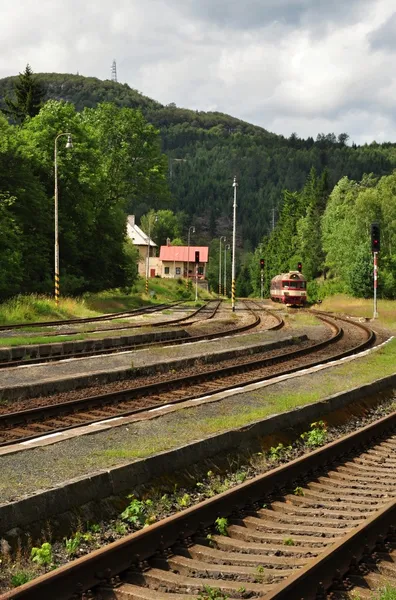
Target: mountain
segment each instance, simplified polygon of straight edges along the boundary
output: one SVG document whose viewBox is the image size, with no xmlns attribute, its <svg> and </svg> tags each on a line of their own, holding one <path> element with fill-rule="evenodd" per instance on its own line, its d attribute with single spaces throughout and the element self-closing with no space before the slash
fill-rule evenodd
<svg viewBox="0 0 396 600">
<path fill-rule="evenodd" d="M 326 170 L 328 191 L 345 175 L 358 181 L 366 171 L 379 176 L 391 173 L 396 166 L 396 148 L 395 144 L 346 145 L 348 135 L 319 134 L 316 141 L 312 138 L 304 140 L 293 134 L 288 138 L 271 133 L 262 128 L 218 112 L 195 111 L 177 107 L 173 104 L 165 106 L 124 84 L 77 75 L 50 73 L 36 76 L 45 89 L 45 99 L 57 99 L 74 103 L 78 110 L 106 101 L 122 106 L 141 110 L 147 120 L 160 129 L 163 149 L 169 159 L 169 183 L 173 198 L 172 210 L 187 212 L 188 222 L 198 226 L 201 232 L 209 238 L 224 235 L 230 236 L 232 227 L 233 176 L 238 178 L 238 208 L 237 212 L 239 243 L 246 250 L 252 250 L 272 228 L 272 224 L 277 218 L 284 188 L 293 191 L 302 189 L 312 166 L 319 176 Z M 4 104 L 4 96 L 12 96 L 15 76 L 0 80 L 0 109 Z M 147 210 L 148 205 L 130 207 L 139 216 Z"/>
</svg>

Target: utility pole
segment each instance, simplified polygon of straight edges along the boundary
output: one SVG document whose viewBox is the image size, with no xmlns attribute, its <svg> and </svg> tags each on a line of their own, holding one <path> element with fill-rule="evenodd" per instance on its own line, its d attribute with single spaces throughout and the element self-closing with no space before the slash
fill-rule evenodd
<svg viewBox="0 0 396 600">
<path fill-rule="evenodd" d="M 189 287 L 189 262 L 190 264 L 189 258 L 190 240 L 190 236 L 191 232 L 194 233 L 195 233 L 195 226 L 190 226 L 188 232 L 188 245 L 187 264 L 187 290 Z"/>
<path fill-rule="evenodd" d="M 54 292 L 56 307 L 59 303 L 60 287 L 59 258 L 59 237 L 58 214 L 58 174 L 57 151 L 57 145 L 58 139 L 62 136 L 67 136 L 66 148 L 73 148 L 72 138 L 71 133 L 67 132 L 68 133 L 61 133 L 56 136 L 54 143 L 54 172 L 55 186 L 54 195 L 55 229 L 54 256 L 55 259 L 54 278 Z"/>
<path fill-rule="evenodd" d="M 237 192 L 237 188 L 238 184 L 235 175 L 233 182 L 234 193 L 233 214 L 233 231 L 232 254 L 232 281 L 231 285 L 232 287 L 231 291 L 232 303 L 232 311 L 235 312 L 235 261 L 236 239 L 236 211 L 237 203 L 236 205 Z"/>
<path fill-rule="evenodd" d="M 148 215 L 148 237 L 147 246 L 146 267 L 146 275 L 145 292 L 148 296 L 149 290 L 149 265 L 150 259 L 151 233 L 151 222 L 150 215 Z M 154 222 L 155 224 L 158 220 L 158 216 L 156 214 L 154 218 Z"/>
<path fill-rule="evenodd" d="M 377 306 L 377 294 L 378 272 L 378 253 L 380 250 L 380 228 L 379 223 L 375 222 L 371 224 L 371 249 L 373 253 L 374 271 L 374 304 L 373 317 L 374 319 L 378 317 Z"/>
<path fill-rule="evenodd" d="M 227 250 L 230 250 L 230 246 L 229 244 L 224 246 L 224 280 L 223 293 L 226 298 L 227 295 L 227 283 L 226 285 L 227 275 L 226 264 Z"/>
<path fill-rule="evenodd" d="M 219 241 L 219 286 L 218 291 L 219 297 L 221 294 L 222 279 L 221 272 L 221 267 L 222 263 L 221 256 L 221 243 L 223 239 L 224 243 L 226 241 L 226 237 L 224 236 L 220 236 Z"/>
</svg>

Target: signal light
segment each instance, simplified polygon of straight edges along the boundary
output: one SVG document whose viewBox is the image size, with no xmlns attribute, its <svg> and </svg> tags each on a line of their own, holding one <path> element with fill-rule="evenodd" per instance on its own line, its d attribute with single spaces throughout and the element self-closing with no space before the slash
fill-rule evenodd
<svg viewBox="0 0 396 600">
<path fill-rule="evenodd" d="M 195 264 L 198 264 L 200 261 L 200 253 L 199 251 L 195 251 Z"/>
<path fill-rule="evenodd" d="M 302 271 L 302 264 L 300 261 L 297 266 L 298 271 L 301 273 Z"/>
<path fill-rule="evenodd" d="M 265 262 L 263 258 L 261 258 L 260 261 L 260 267 L 262 271 L 264 268 Z"/>
<path fill-rule="evenodd" d="M 372 223 L 371 226 L 371 246 L 372 252 L 379 252 L 380 250 L 380 228 L 378 223 Z"/>
</svg>

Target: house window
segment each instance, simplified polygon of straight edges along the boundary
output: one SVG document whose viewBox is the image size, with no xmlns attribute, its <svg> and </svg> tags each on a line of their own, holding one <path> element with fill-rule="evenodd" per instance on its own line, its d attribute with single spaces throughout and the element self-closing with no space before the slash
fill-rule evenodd
<svg viewBox="0 0 396 600">
<path fill-rule="evenodd" d="M 181 269 L 180 267 L 176 267 L 175 271 L 176 275 L 180 275 L 181 273 Z"/>
<path fill-rule="evenodd" d="M 199 266 L 198 269 L 198 273 L 199 275 L 203 275 L 204 271 L 204 270 L 203 266 Z"/>
<path fill-rule="evenodd" d="M 165 270 L 165 275 L 168 275 L 170 271 L 170 268 L 169 267 L 165 267 L 164 272 Z"/>
</svg>

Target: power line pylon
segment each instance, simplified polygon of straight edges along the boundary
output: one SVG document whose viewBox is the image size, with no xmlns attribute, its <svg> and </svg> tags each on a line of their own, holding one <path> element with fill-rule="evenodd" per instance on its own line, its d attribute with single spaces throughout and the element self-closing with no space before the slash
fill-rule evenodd
<svg viewBox="0 0 396 600">
<path fill-rule="evenodd" d="M 113 61 L 111 69 L 111 81 L 117 82 L 117 74 L 116 61 L 114 58 Z"/>
</svg>

